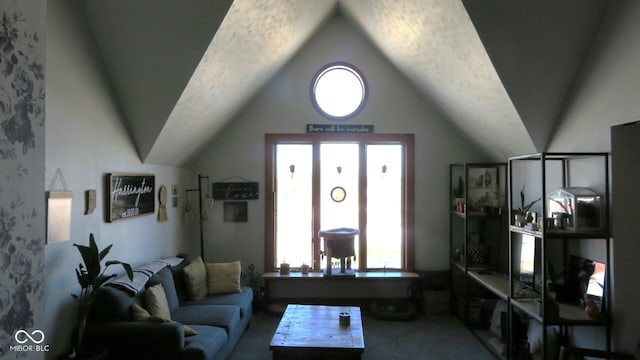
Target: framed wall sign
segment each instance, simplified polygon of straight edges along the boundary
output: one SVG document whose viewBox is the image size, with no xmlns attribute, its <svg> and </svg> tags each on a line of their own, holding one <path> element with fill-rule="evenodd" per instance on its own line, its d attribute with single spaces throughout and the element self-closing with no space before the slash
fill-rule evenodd
<svg viewBox="0 0 640 360">
<path fill-rule="evenodd" d="M 155 176 L 150 174 L 112 173 L 107 175 L 108 201 L 107 221 L 111 222 L 138 216 L 154 214 L 155 210 Z"/>
<path fill-rule="evenodd" d="M 224 222 L 248 222 L 248 207 L 246 201 L 225 201 L 223 206 L 224 208 Z"/>
<path fill-rule="evenodd" d="M 254 200 L 259 198 L 259 186 L 258 182 L 217 182 L 213 184 L 213 196 L 214 200 Z"/>
</svg>

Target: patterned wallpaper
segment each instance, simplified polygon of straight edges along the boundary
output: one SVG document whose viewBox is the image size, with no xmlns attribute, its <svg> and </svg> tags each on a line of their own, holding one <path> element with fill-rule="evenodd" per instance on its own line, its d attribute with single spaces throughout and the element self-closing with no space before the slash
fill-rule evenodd
<svg viewBox="0 0 640 360">
<path fill-rule="evenodd" d="M 0 0 L 0 223 L 0 358 L 42 358 L 42 353 L 17 350 L 16 332 L 23 329 L 30 334 L 40 326 L 43 313 L 44 212 L 44 125 L 45 89 L 44 74 L 45 42 L 44 38 L 46 9 L 44 0 L 26 2 L 15 0 Z"/>
</svg>

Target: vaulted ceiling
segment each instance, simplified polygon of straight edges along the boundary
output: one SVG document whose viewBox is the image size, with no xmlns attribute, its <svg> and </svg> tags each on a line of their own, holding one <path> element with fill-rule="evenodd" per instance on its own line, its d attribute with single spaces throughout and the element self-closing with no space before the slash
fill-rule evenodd
<svg viewBox="0 0 640 360">
<path fill-rule="evenodd" d="M 362 32 L 415 86 L 427 98 L 436 103 L 447 117 L 479 144 L 486 144 L 486 151 L 500 160 L 512 155 L 545 150 L 572 92 L 575 80 L 607 10 L 605 0 L 520 1 L 504 0 L 257 0 L 219 1 L 203 0 L 86 0 L 87 16 L 114 93 L 143 163 L 180 166 L 222 128 L 296 53 L 332 16 L 343 16 Z"/>
</svg>

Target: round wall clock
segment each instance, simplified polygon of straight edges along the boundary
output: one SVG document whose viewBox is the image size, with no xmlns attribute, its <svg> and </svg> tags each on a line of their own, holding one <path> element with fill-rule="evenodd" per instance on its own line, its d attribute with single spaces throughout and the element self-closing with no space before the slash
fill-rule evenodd
<svg viewBox="0 0 640 360">
<path fill-rule="evenodd" d="M 346 191 L 343 187 L 339 186 L 337 186 L 332 189 L 330 193 L 331 199 L 335 202 L 341 202 L 345 200 L 346 196 Z"/>
</svg>

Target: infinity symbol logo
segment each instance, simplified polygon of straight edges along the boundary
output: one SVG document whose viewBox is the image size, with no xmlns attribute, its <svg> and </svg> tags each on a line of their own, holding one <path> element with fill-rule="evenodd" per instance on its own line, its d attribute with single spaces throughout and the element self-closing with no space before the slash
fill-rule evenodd
<svg viewBox="0 0 640 360">
<path fill-rule="evenodd" d="M 25 343 L 29 340 L 36 344 L 39 344 L 43 342 L 45 338 L 43 331 L 39 330 L 35 330 L 30 334 L 26 331 L 21 329 L 16 332 L 14 336 L 16 342 L 20 344 L 24 344 Z M 35 335 L 35 336 L 39 335 L 41 339 L 37 340 L 31 335 Z M 19 339 L 19 335 L 24 335 L 22 336 Z"/>
</svg>

